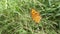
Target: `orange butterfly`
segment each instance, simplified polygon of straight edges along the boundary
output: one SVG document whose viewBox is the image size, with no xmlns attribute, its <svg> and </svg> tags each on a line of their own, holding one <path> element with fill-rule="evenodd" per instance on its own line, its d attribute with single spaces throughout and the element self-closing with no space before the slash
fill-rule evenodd
<svg viewBox="0 0 60 34">
<path fill-rule="evenodd" d="M 31 15 L 32 19 L 37 23 L 39 23 L 41 19 L 41 17 L 37 11 L 33 9 L 32 8 Z"/>
</svg>

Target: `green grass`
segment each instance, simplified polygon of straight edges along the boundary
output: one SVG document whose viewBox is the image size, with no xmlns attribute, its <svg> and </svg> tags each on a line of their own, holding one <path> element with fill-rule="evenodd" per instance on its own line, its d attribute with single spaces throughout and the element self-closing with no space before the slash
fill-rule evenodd
<svg viewBox="0 0 60 34">
<path fill-rule="evenodd" d="M 60 34 L 60 0 L 0 0 L 0 34 Z M 31 15 L 30 13 L 32 8 L 36 9 L 36 10 L 41 14 L 42 18 L 39 24 L 37 24 L 32 20 Z"/>
</svg>

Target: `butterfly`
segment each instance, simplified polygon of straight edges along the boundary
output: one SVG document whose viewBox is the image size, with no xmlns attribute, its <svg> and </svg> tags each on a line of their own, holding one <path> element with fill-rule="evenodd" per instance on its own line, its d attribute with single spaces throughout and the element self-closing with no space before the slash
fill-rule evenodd
<svg viewBox="0 0 60 34">
<path fill-rule="evenodd" d="M 41 19 L 41 15 L 38 13 L 40 12 L 38 12 L 34 9 L 32 9 L 31 12 L 31 16 L 33 20 L 37 23 L 39 23 Z"/>
</svg>

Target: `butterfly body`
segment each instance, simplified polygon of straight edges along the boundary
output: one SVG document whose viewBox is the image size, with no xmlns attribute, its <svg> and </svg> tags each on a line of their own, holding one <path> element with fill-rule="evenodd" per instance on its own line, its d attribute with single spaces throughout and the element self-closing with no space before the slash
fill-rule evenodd
<svg viewBox="0 0 60 34">
<path fill-rule="evenodd" d="M 32 19 L 37 23 L 39 23 L 41 19 L 41 16 L 40 15 L 36 10 L 32 9 L 31 14 Z"/>
</svg>

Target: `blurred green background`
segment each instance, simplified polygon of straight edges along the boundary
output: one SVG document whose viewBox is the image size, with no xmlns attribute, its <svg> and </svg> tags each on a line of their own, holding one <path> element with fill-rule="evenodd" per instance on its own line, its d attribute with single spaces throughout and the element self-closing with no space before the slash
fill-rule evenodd
<svg viewBox="0 0 60 34">
<path fill-rule="evenodd" d="M 0 0 L 0 34 L 60 34 L 60 0 Z M 32 20 L 31 15 L 30 13 L 32 8 L 36 9 L 40 14 L 42 17 L 42 18 L 39 24 L 37 24 Z"/>
</svg>

